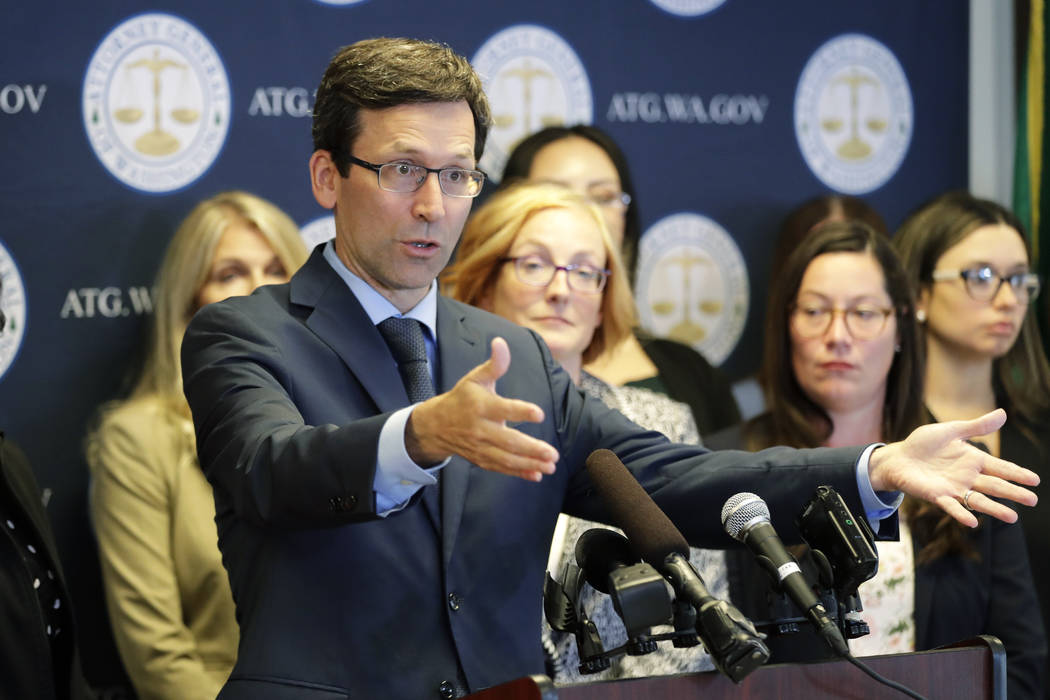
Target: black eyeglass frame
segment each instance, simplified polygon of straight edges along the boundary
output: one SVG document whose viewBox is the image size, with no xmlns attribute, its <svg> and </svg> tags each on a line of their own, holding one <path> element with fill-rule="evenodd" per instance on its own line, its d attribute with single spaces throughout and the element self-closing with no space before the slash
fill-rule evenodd
<svg viewBox="0 0 1050 700">
<path fill-rule="evenodd" d="M 1021 293 L 1025 293 L 1024 303 L 1030 303 L 1037 298 L 1041 289 L 1041 280 L 1037 274 L 1029 271 L 1002 275 L 989 265 L 978 265 L 966 269 L 958 270 L 934 270 L 931 274 L 931 280 L 935 282 L 948 281 L 962 278 L 967 294 L 976 301 L 993 301 L 1001 291 L 1003 284 L 1009 282 L 1013 294 L 1021 301 Z M 971 278 L 980 275 L 981 270 L 989 270 L 992 275 L 983 281 L 990 281 L 996 277 L 999 281 L 992 293 L 986 297 L 977 296 L 973 293 Z M 1011 280 L 1021 278 L 1020 284 L 1016 284 Z M 1031 285 L 1031 292 L 1026 288 Z"/>
</svg>

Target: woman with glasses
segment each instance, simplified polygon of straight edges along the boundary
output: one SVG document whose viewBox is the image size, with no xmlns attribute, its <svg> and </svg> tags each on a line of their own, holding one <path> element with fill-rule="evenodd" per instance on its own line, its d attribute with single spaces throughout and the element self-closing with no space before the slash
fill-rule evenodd
<svg viewBox="0 0 1050 700">
<path fill-rule="evenodd" d="M 521 180 L 558 183 L 576 191 L 598 206 L 614 244 L 620 251 L 632 283 L 641 231 L 636 194 L 625 156 L 610 136 L 592 125 L 548 127 L 527 137 L 516 146 L 508 158 L 503 174 L 503 186 Z M 636 385 L 663 393 L 689 406 L 701 435 L 706 435 L 739 422 L 740 415 L 728 378 L 688 345 L 648 335 L 637 329 L 603 352 L 587 360 L 587 372 L 613 385 Z"/>
<path fill-rule="evenodd" d="M 887 239 L 859 220 L 821 224 L 786 258 L 767 310 L 763 364 L 768 410 L 736 431 L 715 436 L 708 443 L 715 448 L 740 447 L 755 450 L 779 444 L 797 447 L 841 446 L 898 440 L 924 421 L 921 399 L 923 368 L 912 295 L 903 270 Z M 946 520 L 937 507 L 907 498 L 900 509 L 900 542 L 878 542 L 880 562 L 876 577 L 860 585 L 861 617 L 870 627 L 870 634 L 850 641 L 851 650 L 857 656 L 927 649 L 982 634 L 996 635 L 1007 644 L 1010 697 L 1031 697 L 1037 687 L 1046 644 L 1039 621 L 1029 613 L 1036 603 L 1022 535 L 1015 526 L 985 521 L 973 531 Z M 738 607 L 755 621 L 783 618 L 784 607 L 770 597 L 767 579 L 745 551 L 729 553 L 730 594 Z M 827 657 L 830 650 L 806 627 L 794 634 L 770 635 L 771 663 Z"/>
<path fill-rule="evenodd" d="M 1040 291 L 1040 279 L 1031 272 L 1030 248 L 1021 223 L 1011 212 L 996 203 L 979 199 L 966 192 L 951 192 L 938 196 L 915 211 L 905 220 L 893 241 L 918 296 L 917 310 L 926 352 L 924 402 L 934 420 L 947 420 L 977 415 L 987 407 L 1004 407 L 1009 417 L 1001 431 L 980 439 L 991 453 L 1017 462 L 1045 475 L 1050 473 L 1050 372 L 1039 337 L 1033 302 Z M 1050 625 L 1050 507 L 1044 499 L 1037 506 L 1020 512 L 1045 626 Z"/>
<path fill-rule="evenodd" d="M 553 357 L 569 373 L 576 385 L 645 427 L 665 433 L 673 442 L 698 442 L 697 430 L 688 406 L 646 388 L 611 385 L 589 374 L 583 366 L 629 334 L 636 316 L 624 267 L 598 207 L 582 196 L 558 184 L 521 182 L 500 189 L 469 219 L 462 236 L 456 261 L 442 279 L 446 292 L 455 299 L 489 310 L 536 332 L 545 341 Z M 668 643 L 656 653 L 640 656 L 619 656 L 603 674 L 581 675 L 573 636 L 554 633 L 545 625 L 544 640 L 556 682 L 567 683 L 713 669 L 713 665 L 702 647 L 674 650 Z M 585 586 L 581 604 L 597 627 L 606 651 L 625 644 L 627 636 L 609 597 Z M 562 515 L 555 533 L 549 570 L 560 581 L 569 562 L 574 560 L 574 545 L 585 530 L 603 525 Z M 691 559 L 715 596 L 725 598 L 724 554 L 693 549 Z"/>
</svg>

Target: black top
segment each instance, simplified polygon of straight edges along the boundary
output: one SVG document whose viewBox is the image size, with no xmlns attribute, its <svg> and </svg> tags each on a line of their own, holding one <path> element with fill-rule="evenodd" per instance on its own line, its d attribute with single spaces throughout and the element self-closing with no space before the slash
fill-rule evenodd
<svg viewBox="0 0 1050 700">
<path fill-rule="evenodd" d="M 1045 492 L 1041 492 L 1038 504 L 1031 508 L 1017 508 L 1024 531 L 1036 592 L 1041 609 L 1044 628 L 1050 631 L 1050 503 Z M 1010 417 L 1000 432 L 1000 449 L 1002 458 L 1037 472 L 1044 481 L 1050 476 L 1050 417 L 1040 421 L 1024 422 L 1007 408 L 1007 412 Z M 1043 674 L 1050 686 L 1050 661 Z M 1050 698 L 1050 687 L 1045 690 L 1045 697 Z"/>
<path fill-rule="evenodd" d="M 92 696 L 80 671 L 68 595 L 53 536 L 41 498 L 41 494 L 25 455 L 0 432 L 0 697 L 80 700 Z"/>
<path fill-rule="evenodd" d="M 637 337 L 643 349 L 657 368 L 660 382 L 664 392 L 671 398 L 684 403 L 690 407 L 702 440 L 706 443 L 706 437 L 720 430 L 736 424 L 742 419 L 728 379 L 722 371 L 712 365 L 699 353 L 689 346 L 669 339 L 656 338 L 638 331 Z M 643 382 L 633 384 L 648 386 Z"/>
</svg>

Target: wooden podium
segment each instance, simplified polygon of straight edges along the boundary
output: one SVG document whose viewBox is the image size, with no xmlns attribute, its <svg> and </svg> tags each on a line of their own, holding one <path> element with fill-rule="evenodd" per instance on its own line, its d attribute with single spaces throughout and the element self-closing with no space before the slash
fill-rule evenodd
<svg viewBox="0 0 1050 700">
<path fill-rule="evenodd" d="M 906 695 L 876 681 L 848 662 L 840 660 L 819 663 L 771 665 L 756 669 L 738 685 L 716 672 L 624 680 L 562 687 L 555 687 L 549 678 L 541 675 L 519 679 L 469 695 L 468 700 L 668 700 L 702 698 L 706 700 L 788 698 L 839 698 L 851 700 L 900 699 Z M 1004 700 L 1006 696 L 1006 654 L 1002 643 L 995 637 L 983 636 L 934 650 L 907 654 L 867 657 L 861 660 L 878 673 L 932 700 L 939 698 Z"/>
</svg>

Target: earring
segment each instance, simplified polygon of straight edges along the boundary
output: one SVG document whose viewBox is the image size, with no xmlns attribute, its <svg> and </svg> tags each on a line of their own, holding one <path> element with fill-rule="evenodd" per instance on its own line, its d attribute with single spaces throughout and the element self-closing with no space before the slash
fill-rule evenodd
<svg viewBox="0 0 1050 700">
<path fill-rule="evenodd" d="M 901 350 L 901 346 L 900 344 L 896 344 L 894 348 L 894 352 L 898 354 Z"/>
<path fill-rule="evenodd" d="M 925 323 L 927 319 L 926 313 L 924 309 L 918 309 L 916 312 L 916 320 L 920 323 Z"/>
</svg>

